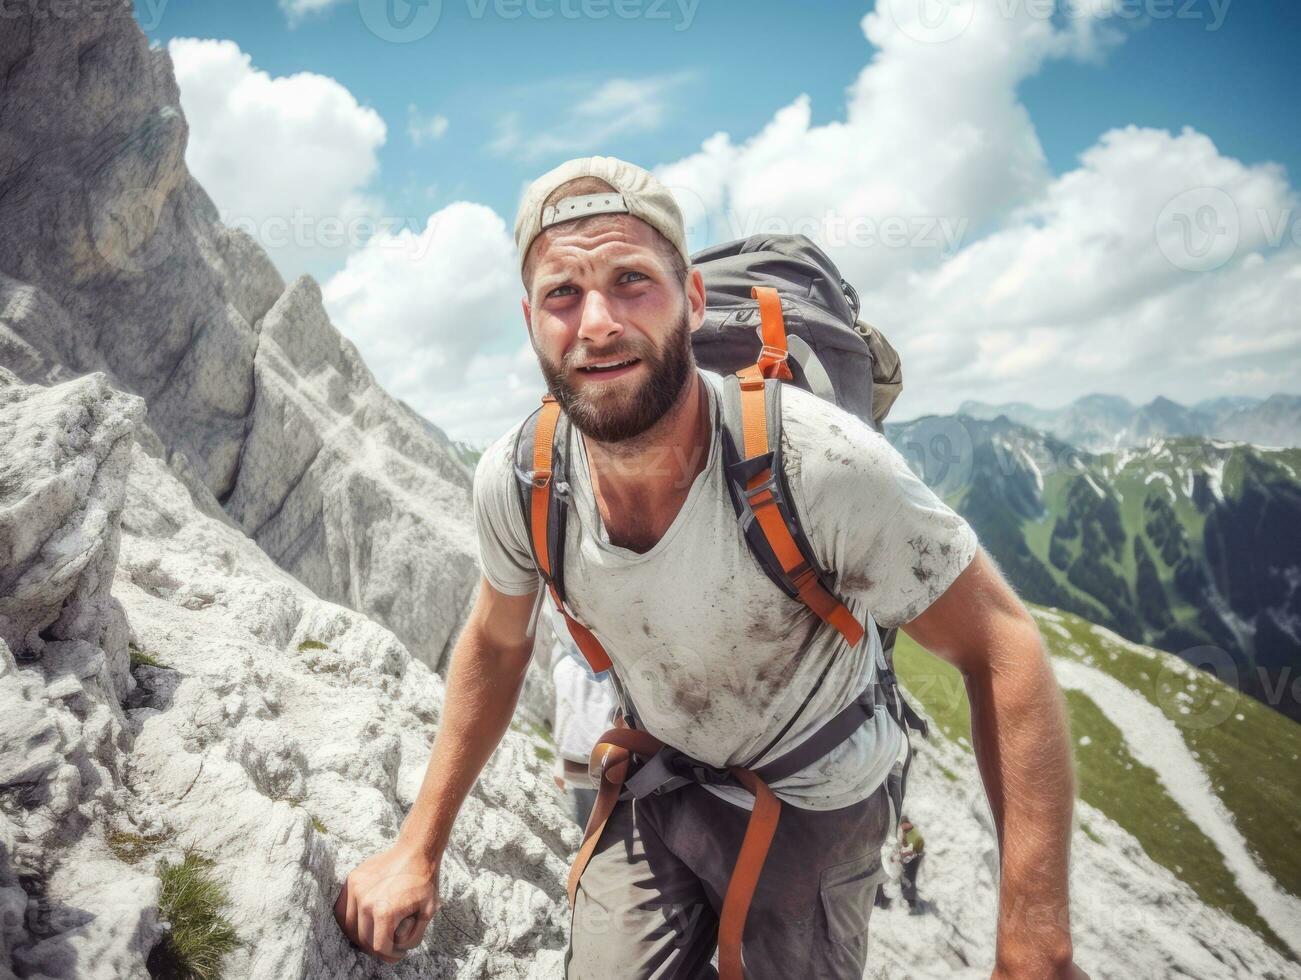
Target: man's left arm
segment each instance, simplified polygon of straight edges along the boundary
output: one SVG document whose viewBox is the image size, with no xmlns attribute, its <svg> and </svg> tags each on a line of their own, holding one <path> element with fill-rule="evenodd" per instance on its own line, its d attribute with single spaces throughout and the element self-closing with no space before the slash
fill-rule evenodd
<svg viewBox="0 0 1301 980">
<path fill-rule="evenodd" d="M 901 628 L 926 649 L 955 665 L 963 676 L 970 706 L 973 746 L 998 831 L 1001 868 L 995 980 L 1086 977 L 1072 962 L 1068 875 L 1074 789 L 1073 763 L 1064 700 L 1057 686 L 1036 624 L 982 548 L 942 595 Z"/>
</svg>

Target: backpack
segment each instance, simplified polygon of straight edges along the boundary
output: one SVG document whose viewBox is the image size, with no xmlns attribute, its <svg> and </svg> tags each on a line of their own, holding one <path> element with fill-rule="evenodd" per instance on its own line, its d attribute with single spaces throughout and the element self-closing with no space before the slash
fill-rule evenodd
<svg viewBox="0 0 1301 980">
<path fill-rule="evenodd" d="M 705 279 L 705 322 L 691 337 L 698 365 L 724 376 L 721 439 L 725 480 L 746 543 L 771 581 L 838 631 L 853 649 L 866 632 L 835 592 L 833 571 L 821 567 L 794 508 L 781 455 L 781 394 L 784 384 L 796 384 L 854 414 L 878 430 L 902 386 L 900 359 L 882 335 L 859 318 L 859 298 L 826 254 L 805 236 L 756 236 L 702 250 L 691 258 Z M 800 744 L 762 767 L 714 768 L 662 743 L 636 725 L 635 712 L 600 641 L 566 609 L 563 566 L 569 497 L 570 425 L 550 394 L 518 432 L 513 454 L 517 488 L 535 564 L 576 645 L 595 673 L 609 670 L 626 723 L 603 734 L 593 751 L 593 768 L 600 768 L 600 789 L 569 877 L 568 894 L 572 908 L 579 880 L 618 798 L 669 792 L 686 783 L 741 783 L 755 795 L 755 804 L 724 901 L 719 934 L 720 976 L 726 980 L 742 977 L 740 940 L 751 895 L 775 830 L 779 806 L 766 784 L 802 769 L 851 736 L 877 706 L 884 707 L 904 733 L 928 734 L 926 722 L 903 700 L 893 668 L 894 629 L 883 630 L 875 684 Z M 887 844 L 894 840 L 912 753 L 910 744 L 902 765 L 896 763 L 885 783 L 891 811 Z M 822 683 L 820 679 L 798 710 L 753 760 L 762 759 L 790 730 Z M 628 765 L 634 757 L 643 761 L 635 771 Z"/>
</svg>

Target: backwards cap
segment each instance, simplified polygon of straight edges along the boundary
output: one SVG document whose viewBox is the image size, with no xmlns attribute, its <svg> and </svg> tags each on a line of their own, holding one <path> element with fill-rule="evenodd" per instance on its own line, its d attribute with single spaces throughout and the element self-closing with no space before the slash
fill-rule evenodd
<svg viewBox="0 0 1301 980">
<path fill-rule="evenodd" d="M 553 225 L 595 214 L 626 213 L 642 220 L 655 229 L 677 249 L 686 263 L 690 265 L 683 216 L 673 196 L 649 171 L 614 157 L 594 156 L 569 160 L 535 180 L 525 192 L 516 217 L 514 233 L 521 269 L 532 243 L 543 230 Z M 556 188 L 574 179 L 587 176 L 599 178 L 612 186 L 613 191 L 564 198 L 544 208 L 543 203 Z"/>
</svg>

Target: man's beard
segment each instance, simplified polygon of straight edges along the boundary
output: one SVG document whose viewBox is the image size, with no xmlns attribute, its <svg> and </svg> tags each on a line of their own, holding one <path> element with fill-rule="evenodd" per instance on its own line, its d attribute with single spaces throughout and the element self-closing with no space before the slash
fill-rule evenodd
<svg viewBox="0 0 1301 980">
<path fill-rule="evenodd" d="M 588 438 L 604 443 L 619 443 L 641 436 L 663 417 L 677 401 L 689 379 L 694 360 L 690 339 L 689 313 L 684 304 L 682 314 L 660 350 L 644 337 L 629 338 L 608 350 L 594 351 L 589 348 L 576 346 L 567 353 L 558 367 L 539 353 L 539 361 L 550 392 L 576 428 Z M 639 386 L 620 379 L 607 385 L 601 383 L 598 376 L 577 388 L 567 378 L 580 362 L 638 358 L 647 368 L 647 377 Z"/>
</svg>

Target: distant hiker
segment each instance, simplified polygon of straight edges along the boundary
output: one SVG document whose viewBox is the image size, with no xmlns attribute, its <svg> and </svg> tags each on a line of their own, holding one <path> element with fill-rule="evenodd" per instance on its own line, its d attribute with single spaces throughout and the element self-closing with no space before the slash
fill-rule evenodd
<svg viewBox="0 0 1301 980">
<path fill-rule="evenodd" d="M 855 323 L 857 298 L 823 253 L 805 238 L 752 239 L 688 257 L 683 218 L 671 194 L 647 171 L 611 157 L 570 160 L 526 189 L 514 228 L 525 289 L 523 316 L 550 391 L 540 409 L 486 450 L 476 469 L 473 498 L 484 580 L 449 664 L 444 712 L 423 784 L 393 846 L 352 870 L 334 907 L 343 931 L 363 949 L 391 963 L 419 943 L 436 908 L 438 872 L 457 811 L 510 721 L 531 653 L 530 623 L 540 583 L 594 671 L 610 670 L 621 713 L 592 752 L 601 783 L 588 834 L 570 875 L 571 929 L 565 969 L 570 978 L 712 977 L 714 948 L 724 978 L 858 978 L 864 974 L 872 890 L 882 875 L 880 846 L 893 832 L 902 780 L 887 779 L 909 727 L 925 727 L 901 698 L 879 628 L 897 627 L 960 669 L 971 697 L 972 741 L 1005 839 L 996 977 L 1083 977 L 1071 963 L 1067 871 L 1074 783 L 1064 709 L 1036 625 L 962 519 L 931 492 L 873 426 L 897 387 L 897 361 L 868 325 Z"/>
<path fill-rule="evenodd" d="M 555 690 L 555 708 L 553 731 L 557 747 L 556 782 L 566 794 L 571 807 L 571 814 L 580 827 L 585 826 L 596 799 L 597 787 L 589 772 L 589 758 L 600 737 L 611 725 L 616 705 L 615 694 L 607 672 L 593 675 L 566 632 L 558 635 L 553 656 L 552 676 Z"/>
<path fill-rule="evenodd" d="M 924 854 L 924 838 L 908 817 L 904 816 L 900 821 L 901 851 L 901 858 L 903 865 L 901 880 L 901 895 L 913 914 L 918 914 L 923 910 L 917 894 L 917 877 Z"/>
</svg>

